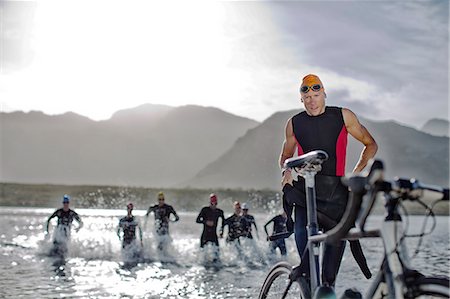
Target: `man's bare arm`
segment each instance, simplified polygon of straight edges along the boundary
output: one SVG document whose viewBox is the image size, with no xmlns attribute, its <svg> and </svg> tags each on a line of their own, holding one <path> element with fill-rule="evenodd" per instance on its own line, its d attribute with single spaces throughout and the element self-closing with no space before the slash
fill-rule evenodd
<svg viewBox="0 0 450 299">
<path fill-rule="evenodd" d="M 285 132 L 285 139 L 283 143 L 282 150 L 280 155 L 279 162 L 280 168 L 283 168 L 284 161 L 289 158 L 290 158 L 294 155 L 296 147 L 296 141 L 295 136 L 293 131 L 292 120 L 293 119 L 289 119 L 286 125 Z"/>
<path fill-rule="evenodd" d="M 295 136 L 293 130 L 292 119 L 289 119 L 286 125 L 285 132 L 285 138 L 279 160 L 279 164 L 281 169 L 283 169 L 283 166 L 286 159 L 293 157 L 296 147 L 296 141 Z M 290 171 L 285 171 L 283 174 L 283 178 L 281 183 L 282 187 L 287 184 L 291 184 L 292 186 L 293 179 Z"/>
<path fill-rule="evenodd" d="M 364 145 L 364 147 L 362 151 L 359 159 L 356 165 L 353 170 L 353 172 L 358 172 L 362 171 L 367 164 L 370 159 L 374 157 L 377 151 L 378 147 L 376 142 L 372 136 L 369 132 L 359 121 L 356 115 L 349 109 L 343 108 L 342 112 L 345 124 L 347 130 L 353 137 Z"/>
</svg>

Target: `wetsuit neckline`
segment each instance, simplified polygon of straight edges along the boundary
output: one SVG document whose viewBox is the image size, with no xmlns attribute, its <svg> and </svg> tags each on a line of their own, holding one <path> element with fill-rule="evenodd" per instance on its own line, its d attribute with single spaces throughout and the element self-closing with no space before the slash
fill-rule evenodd
<svg viewBox="0 0 450 299">
<path fill-rule="evenodd" d="M 325 106 L 325 108 L 324 112 L 320 114 L 315 116 L 311 115 L 310 116 L 305 108 L 305 113 L 308 117 L 313 118 L 319 118 L 324 115 L 325 115 L 326 111 L 327 113 L 328 106 Z"/>
</svg>

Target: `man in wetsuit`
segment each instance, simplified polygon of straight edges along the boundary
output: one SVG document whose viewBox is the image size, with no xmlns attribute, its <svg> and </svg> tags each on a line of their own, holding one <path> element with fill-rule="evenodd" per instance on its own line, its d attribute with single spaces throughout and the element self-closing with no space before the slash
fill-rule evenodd
<svg viewBox="0 0 450 299">
<path fill-rule="evenodd" d="M 196 223 L 203 224 L 203 231 L 201 237 L 200 243 L 200 247 L 203 248 L 205 244 L 209 242 L 213 243 L 217 248 L 219 245 L 217 231 L 218 219 L 221 218 L 222 220 L 222 226 L 220 232 L 223 235 L 224 218 L 224 214 L 222 210 L 217 207 L 218 200 L 216 194 L 210 194 L 210 206 L 202 208 L 202 209 L 197 218 Z"/>
<path fill-rule="evenodd" d="M 243 226 L 244 234 L 247 238 L 252 239 L 253 239 L 252 230 L 252 224 L 254 227 L 256 232 L 256 236 L 259 238 L 258 234 L 258 230 L 256 224 L 254 216 L 253 216 L 247 213 L 249 209 L 247 203 L 243 203 L 242 206 L 242 216 L 244 219 Z"/>
<path fill-rule="evenodd" d="M 236 243 L 240 244 L 239 238 L 246 235 L 244 230 L 245 226 L 245 220 L 241 215 L 241 207 L 240 202 L 236 201 L 234 204 L 234 211 L 233 215 L 232 215 L 226 219 L 225 219 L 223 227 L 228 226 L 228 235 L 226 239 L 227 243 L 238 242 Z M 222 239 L 223 235 L 223 231 L 222 230 L 220 236 Z"/>
<path fill-rule="evenodd" d="M 122 249 L 126 249 L 129 247 L 134 245 L 136 240 L 136 227 L 139 231 L 140 242 L 141 248 L 143 245 L 142 231 L 136 218 L 132 214 L 134 207 L 133 203 L 129 203 L 127 206 L 127 215 L 119 220 L 119 224 L 118 228 L 117 233 L 119 240 L 122 240 Z M 123 230 L 123 237 L 121 237 L 120 231 Z"/>
<path fill-rule="evenodd" d="M 165 198 L 163 192 L 158 192 L 158 204 L 150 207 L 149 208 L 146 214 L 146 218 L 152 212 L 154 213 L 155 221 L 156 232 L 159 237 L 158 249 L 162 250 L 166 241 L 170 239 L 169 232 L 169 227 L 170 215 L 173 214 L 175 218 L 174 222 L 175 221 L 179 221 L 179 217 L 172 206 L 165 203 Z"/>
<path fill-rule="evenodd" d="M 267 236 L 267 240 L 269 241 L 269 235 L 267 230 L 267 226 L 271 223 L 273 222 L 273 230 L 272 235 L 275 234 L 285 232 L 287 231 L 286 226 L 287 216 L 285 212 L 274 217 L 270 220 L 264 225 L 264 229 Z M 287 254 L 286 246 L 284 238 L 281 238 L 270 242 L 272 243 L 270 244 L 271 252 L 275 253 L 276 248 L 279 248 L 281 253 L 283 256 Z"/>
<path fill-rule="evenodd" d="M 71 226 L 74 219 L 78 222 L 79 226 L 75 229 L 77 233 L 83 226 L 83 223 L 77 213 L 69 208 L 70 202 L 70 198 L 67 194 L 63 196 L 63 207 L 57 210 L 48 218 L 46 228 L 46 234 L 48 234 L 50 221 L 55 217 L 57 217 L 57 226 L 55 230 L 53 244 L 55 245 L 54 250 L 63 253 L 67 250 L 66 246 L 69 239 L 70 238 Z"/>
<path fill-rule="evenodd" d="M 374 157 L 377 150 L 377 144 L 366 128 L 361 124 L 356 116 L 350 109 L 326 106 L 325 102 L 326 96 L 324 87 L 318 76 L 310 74 L 303 78 L 300 87 L 301 101 L 304 105 L 305 111 L 299 113 L 288 120 L 285 130 L 285 138 L 279 162 L 282 168 L 285 160 L 292 157 L 296 151 L 301 155 L 310 151 L 319 149 L 327 152 L 330 158 L 322 164 L 322 170 L 315 176 L 317 208 L 319 221 L 321 214 L 336 222 L 340 220 L 345 210 L 348 196 L 348 188 L 341 183 L 341 178 L 345 173 L 345 164 L 348 133 L 364 145 L 359 160 L 352 172 L 361 172 L 369 160 Z M 283 169 L 283 205 L 288 217 L 287 224 L 289 231 L 293 225 L 291 214 L 295 204 L 295 238 L 298 251 L 302 255 L 307 243 L 307 217 L 305 201 L 305 186 L 304 179 L 299 176 L 298 180 L 294 181 L 290 171 Z M 323 259 L 322 278 L 324 283 L 333 287 L 345 247 L 345 241 L 338 244 L 326 245 Z M 326 231 L 332 227 L 325 227 Z"/>
</svg>

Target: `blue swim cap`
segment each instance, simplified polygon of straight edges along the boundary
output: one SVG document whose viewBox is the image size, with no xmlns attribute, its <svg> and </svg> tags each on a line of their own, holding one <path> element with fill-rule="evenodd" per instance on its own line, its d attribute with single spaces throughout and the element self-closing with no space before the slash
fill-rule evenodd
<svg viewBox="0 0 450 299">
<path fill-rule="evenodd" d="M 65 194 L 63 197 L 63 203 L 69 203 L 70 202 L 70 198 L 69 195 Z"/>
</svg>

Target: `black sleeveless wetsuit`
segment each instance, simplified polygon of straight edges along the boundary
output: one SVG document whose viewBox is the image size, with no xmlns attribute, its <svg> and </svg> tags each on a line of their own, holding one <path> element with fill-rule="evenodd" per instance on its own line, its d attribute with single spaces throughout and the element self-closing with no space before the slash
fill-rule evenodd
<svg viewBox="0 0 450 299">
<path fill-rule="evenodd" d="M 293 130 L 297 143 L 298 156 L 313 150 L 325 150 L 330 158 L 322 164 L 322 170 L 315 176 L 316 199 L 319 225 L 326 230 L 330 229 L 329 222 L 320 220 L 330 218 L 335 222 L 340 220 L 345 210 L 348 197 L 348 188 L 341 183 L 341 178 L 345 173 L 346 148 L 347 144 L 347 132 L 342 113 L 342 108 L 334 107 L 326 107 L 325 112 L 317 116 L 310 116 L 304 111 L 292 117 Z M 307 221 L 306 205 L 305 182 L 303 178 L 299 176 L 293 187 L 286 183 L 283 189 L 283 207 L 290 218 L 292 208 L 295 204 L 295 237 L 298 251 L 301 256 L 307 244 L 307 233 L 306 229 Z M 345 241 L 339 244 L 326 246 L 323 263 L 323 279 L 331 285 L 334 284 L 337 273 L 345 246 Z"/>
<path fill-rule="evenodd" d="M 348 189 L 341 182 L 341 178 L 345 173 L 346 148 L 347 144 L 347 132 L 343 118 L 341 108 L 335 107 L 326 107 L 325 112 L 317 116 L 309 116 L 306 112 L 302 112 L 296 115 L 292 118 L 293 131 L 297 142 L 297 147 L 299 155 L 315 150 L 325 150 L 330 158 L 322 164 L 322 170 L 316 175 L 315 180 L 317 207 L 319 213 L 322 213 L 334 220 L 340 220 L 345 210 L 348 196 Z M 284 192 L 292 196 L 285 196 L 286 204 L 289 206 L 295 205 L 305 207 L 305 188 L 304 179 L 299 176 L 297 181 L 294 181 L 294 189 L 289 185 L 284 186 Z M 288 207 L 287 211 L 289 216 L 291 214 Z M 291 193 L 296 193 L 293 197 Z"/>
</svg>

